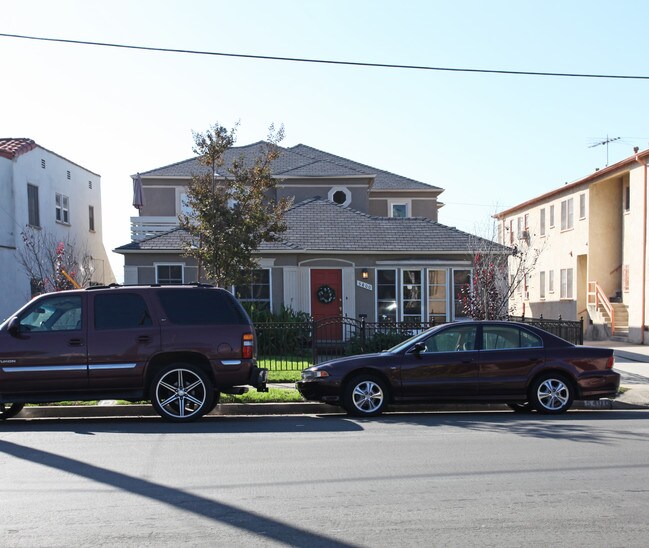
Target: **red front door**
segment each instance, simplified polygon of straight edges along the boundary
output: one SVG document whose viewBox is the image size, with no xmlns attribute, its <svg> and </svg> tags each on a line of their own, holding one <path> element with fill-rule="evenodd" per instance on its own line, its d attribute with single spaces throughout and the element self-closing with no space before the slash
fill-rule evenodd
<svg viewBox="0 0 649 548">
<path fill-rule="evenodd" d="M 314 320 L 321 320 L 325 318 L 332 318 L 332 323 L 325 325 L 318 329 L 317 336 L 319 340 L 327 340 L 338 341 L 342 339 L 342 323 L 334 319 L 342 317 L 342 271 L 339 269 L 313 269 L 311 272 L 311 313 Z"/>
</svg>

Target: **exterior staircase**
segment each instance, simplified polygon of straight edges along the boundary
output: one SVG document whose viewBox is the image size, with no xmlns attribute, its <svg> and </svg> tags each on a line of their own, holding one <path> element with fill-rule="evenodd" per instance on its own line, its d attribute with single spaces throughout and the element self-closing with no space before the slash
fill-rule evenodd
<svg viewBox="0 0 649 548">
<path fill-rule="evenodd" d="M 589 282 L 588 287 L 588 310 L 594 323 L 603 324 L 609 333 L 609 340 L 627 341 L 629 332 L 628 317 L 628 309 L 626 305 L 621 302 L 615 302 L 621 300 L 618 295 L 610 299 L 605 295 L 599 285 L 595 282 Z"/>
<path fill-rule="evenodd" d="M 614 320 L 612 332 L 612 339 L 626 341 L 629 333 L 628 312 L 628 307 L 622 303 L 612 302 L 610 303 L 614 311 Z"/>
</svg>

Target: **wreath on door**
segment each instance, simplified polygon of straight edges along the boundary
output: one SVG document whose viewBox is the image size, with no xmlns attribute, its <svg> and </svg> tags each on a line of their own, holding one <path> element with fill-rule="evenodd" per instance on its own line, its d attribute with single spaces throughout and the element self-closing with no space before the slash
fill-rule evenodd
<svg viewBox="0 0 649 548">
<path fill-rule="evenodd" d="M 323 304 L 328 304 L 334 301 L 336 296 L 335 291 L 333 288 L 327 285 L 323 285 L 318 288 L 316 295 L 319 302 Z"/>
</svg>

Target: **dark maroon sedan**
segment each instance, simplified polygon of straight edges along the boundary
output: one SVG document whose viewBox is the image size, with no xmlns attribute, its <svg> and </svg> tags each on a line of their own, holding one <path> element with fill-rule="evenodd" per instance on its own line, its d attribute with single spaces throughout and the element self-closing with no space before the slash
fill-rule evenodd
<svg viewBox="0 0 649 548">
<path fill-rule="evenodd" d="M 340 405 L 350 414 L 361 416 L 379 415 L 388 404 L 468 401 L 478 403 L 503 402 L 518 412 L 536 411 L 548 414 L 563 413 L 571 407 L 574 399 L 589 400 L 616 396 L 621 376 L 612 370 L 614 362 L 612 349 L 577 346 L 535 327 L 523 323 L 491 321 L 469 321 L 436 326 L 382 353 L 359 355 L 330 361 L 305 369 L 296 387 L 306 399 Z"/>
</svg>

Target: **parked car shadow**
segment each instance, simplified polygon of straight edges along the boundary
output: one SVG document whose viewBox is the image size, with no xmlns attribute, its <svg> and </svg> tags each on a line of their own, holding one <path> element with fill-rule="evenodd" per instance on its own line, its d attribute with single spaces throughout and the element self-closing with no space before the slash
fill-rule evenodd
<svg viewBox="0 0 649 548">
<path fill-rule="evenodd" d="M 560 439 L 582 443 L 605 444 L 631 439 L 644 440 L 645 436 L 622 429 L 621 421 L 648 420 L 649 410 L 571 411 L 565 414 L 552 416 L 535 413 L 522 415 L 507 411 L 463 412 L 401 413 L 392 413 L 369 419 L 356 419 L 359 425 L 374 421 L 379 421 L 389 424 L 398 424 L 419 425 L 432 428 L 451 427 L 483 432 L 500 432 L 535 438 Z M 592 424 L 593 420 L 600 421 L 595 429 Z"/>
<path fill-rule="evenodd" d="M 22 419 L 18 417 L 0 422 L 0 432 L 72 432 L 89 435 L 97 433 L 148 434 L 171 434 L 188 435 L 221 433 L 225 434 L 248 433 L 283 433 L 298 434 L 302 432 L 312 433 L 325 432 L 348 432 L 363 431 L 363 426 L 357 421 L 344 415 L 303 415 L 269 416 L 205 416 L 199 421 L 191 423 L 172 423 L 163 421 L 158 416 L 142 417 L 70 418 L 56 418 Z"/>
</svg>

